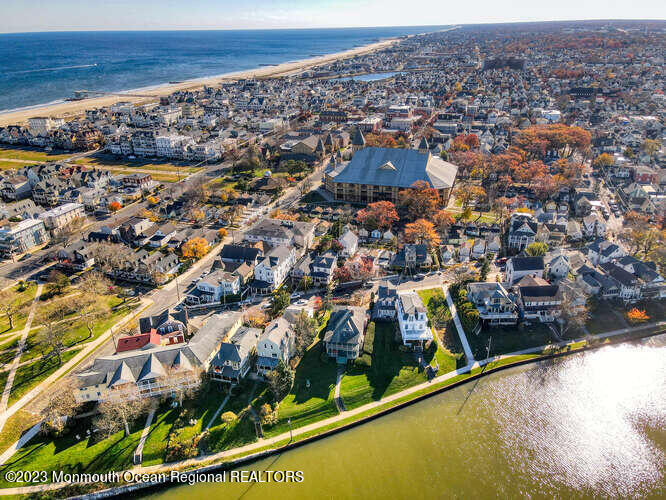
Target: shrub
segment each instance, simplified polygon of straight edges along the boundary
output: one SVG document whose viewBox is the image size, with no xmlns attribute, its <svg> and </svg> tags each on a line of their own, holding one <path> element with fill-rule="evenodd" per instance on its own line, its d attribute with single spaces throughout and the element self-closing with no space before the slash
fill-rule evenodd
<svg viewBox="0 0 666 500">
<path fill-rule="evenodd" d="M 220 418 L 222 422 L 226 424 L 230 424 L 237 420 L 237 416 L 234 412 L 230 411 L 227 411 L 222 414 Z"/>
<path fill-rule="evenodd" d="M 373 352 L 373 348 L 375 335 L 375 322 L 370 322 L 366 330 L 364 343 L 363 348 L 363 352 L 369 354 L 367 355 L 372 356 Z"/>
<path fill-rule="evenodd" d="M 365 353 L 353 361 L 353 365 L 354 367 L 363 369 L 370 368 L 372 364 L 372 359 L 370 355 Z"/>
</svg>

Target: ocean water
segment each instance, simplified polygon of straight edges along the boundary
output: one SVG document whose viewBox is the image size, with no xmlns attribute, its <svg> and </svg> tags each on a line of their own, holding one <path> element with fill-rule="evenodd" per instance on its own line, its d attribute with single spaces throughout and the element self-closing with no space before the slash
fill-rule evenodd
<svg viewBox="0 0 666 500">
<path fill-rule="evenodd" d="M 180 31 L 126 32 L 71 32 L 0 34 L 0 111 L 26 107 L 53 102 L 72 96 L 75 90 L 90 90 L 114 92 L 256 68 L 262 65 L 282 63 L 345 50 L 388 38 L 437 30 L 442 27 L 382 27 L 366 28 L 275 30 Z"/>
</svg>

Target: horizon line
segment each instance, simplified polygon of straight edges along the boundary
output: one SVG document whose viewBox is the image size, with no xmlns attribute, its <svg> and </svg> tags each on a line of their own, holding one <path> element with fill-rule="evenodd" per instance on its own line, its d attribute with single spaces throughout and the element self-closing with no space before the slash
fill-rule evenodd
<svg viewBox="0 0 666 500">
<path fill-rule="evenodd" d="M 394 28 L 417 28 L 421 27 L 428 28 L 437 27 L 460 26 L 532 24 L 557 23 L 619 22 L 649 22 L 666 23 L 666 19 L 658 19 L 646 18 L 640 19 L 618 18 L 588 18 L 584 19 L 566 19 L 530 20 L 487 22 L 465 23 L 433 24 L 392 25 L 356 26 L 331 26 L 291 27 L 247 28 L 239 27 L 235 28 L 225 27 L 198 27 L 194 26 L 174 27 L 132 28 L 121 29 L 115 28 L 103 29 L 88 29 L 84 28 L 41 30 L 43 31 L 0 31 L 0 35 L 56 33 L 103 33 L 144 32 L 209 31 L 272 31 L 317 30 L 328 29 L 332 30 L 349 29 Z"/>
</svg>

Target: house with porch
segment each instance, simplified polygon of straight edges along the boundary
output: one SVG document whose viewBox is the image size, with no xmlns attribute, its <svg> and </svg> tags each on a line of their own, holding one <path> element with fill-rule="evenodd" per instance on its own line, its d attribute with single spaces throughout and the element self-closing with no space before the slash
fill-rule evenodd
<svg viewBox="0 0 666 500">
<path fill-rule="evenodd" d="M 428 325 L 427 310 L 420 297 L 414 292 L 410 292 L 399 295 L 395 302 L 396 306 L 396 314 L 399 326 L 403 344 L 416 350 L 421 350 L 425 343 L 433 339 L 432 332 Z"/>
<path fill-rule="evenodd" d="M 324 344 L 327 355 L 332 358 L 336 359 L 337 363 L 344 364 L 348 361 L 356 359 L 359 355 L 362 349 L 366 322 L 366 313 L 364 307 L 345 307 L 334 310 L 331 314 L 324 336 Z"/>
</svg>

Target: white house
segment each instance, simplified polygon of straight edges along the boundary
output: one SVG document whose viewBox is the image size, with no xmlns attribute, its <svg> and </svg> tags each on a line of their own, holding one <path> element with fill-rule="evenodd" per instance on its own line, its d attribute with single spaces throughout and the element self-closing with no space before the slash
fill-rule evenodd
<svg viewBox="0 0 666 500">
<path fill-rule="evenodd" d="M 287 246 L 277 246 L 268 252 L 262 261 L 257 264 L 254 269 L 254 275 L 255 281 L 251 285 L 256 291 L 269 293 L 275 290 L 283 283 L 295 261 L 295 251 L 293 247 Z"/>
<path fill-rule="evenodd" d="M 186 301 L 191 304 L 195 304 L 215 302 L 223 302 L 224 298 L 229 295 L 235 295 L 240 292 L 241 282 L 240 276 L 234 273 L 227 272 L 221 269 L 214 271 L 197 283 L 194 291 L 186 297 Z"/>
<path fill-rule="evenodd" d="M 338 240 L 342 247 L 340 254 L 344 257 L 349 257 L 353 256 L 356 252 L 358 248 L 358 237 L 351 230 L 347 230 Z"/>
<path fill-rule="evenodd" d="M 404 345 L 418 349 L 422 349 L 425 343 L 433 339 L 432 332 L 428 326 L 428 320 L 426 308 L 418 295 L 414 292 L 410 292 L 398 296 L 398 300 L 395 301 L 396 307 L 396 312 L 402 339 Z"/>
<path fill-rule="evenodd" d="M 584 236 L 592 237 L 596 236 L 599 237 L 603 237 L 606 232 L 606 226 L 603 220 L 595 214 L 591 214 L 583 218 L 582 223 L 582 228 Z"/>
<path fill-rule="evenodd" d="M 279 317 L 271 322 L 267 325 L 256 346 L 257 354 L 256 369 L 259 374 L 263 376 L 274 370 L 280 360 L 287 364 L 294 353 L 295 347 L 295 334 L 290 323 L 283 317 Z"/>
<path fill-rule="evenodd" d="M 513 257 L 507 261 L 505 274 L 506 276 L 506 282 L 512 285 L 525 276 L 531 276 L 543 278 L 544 266 L 544 261 L 543 257 Z"/>
</svg>

